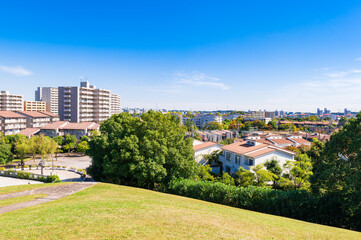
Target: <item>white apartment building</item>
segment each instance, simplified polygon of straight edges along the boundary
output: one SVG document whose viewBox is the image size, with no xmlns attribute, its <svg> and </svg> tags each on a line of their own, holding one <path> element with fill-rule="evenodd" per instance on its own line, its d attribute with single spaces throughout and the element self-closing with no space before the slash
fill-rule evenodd
<svg viewBox="0 0 361 240">
<path fill-rule="evenodd" d="M 267 144 L 260 143 L 255 140 L 246 140 L 248 141 L 238 142 L 228 145 L 221 147 L 222 153 L 219 157 L 220 162 L 222 162 L 223 171 L 224 171 L 232 175 L 236 173 L 240 166 L 247 170 L 251 170 L 255 166 L 259 164 L 263 164 L 268 161 L 274 159 L 278 160 L 280 165 L 282 166 L 288 161 L 294 161 L 294 156 L 296 155 L 294 152 L 283 149 L 279 147 Z"/>
<path fill-rule="evenodd" d="M 56 114 L 58 114 L 58 88 L 50 87 L 38 87 L 36 91 L 35 92 L 35 101 L 44 101 L 46 104 L 46 109 L 43 111 L 47 111 Z"/>
<path fill-rule="evenodd" d="M 195 124 L 198 128 L 203 128 L 207 126 L 209 122 L 217 122 L 221 124 L 223 120 L 222 116 L 219 116 L 215 114 L 198 114 L 192 119 Z"/>
<path fill-rule="evenodd" d="M 42 101 L 25 101 L 24 104 L 24 111 L 46 111 L 46 102 Z"/>
<path fill-rule="evenodd" d="M 118 114 L 122 112 L 121 105 L 121 99 L 119 95 L 111 93 L 111 105 L 110 114 L 111 116 L 115 114 Z"/>
<path fill-rule="evenodd" d="M 20 114 L 10 111 L 0 111 L 0 132 L 2 132 L 5 136 L 19 133 L 21 131 L 26 128 L 26 117 Z"/>
<path fill-rule="evenodd" d="M 19 95 L 10 94 L 9 91 L 1 91 L 0 94 L 0 111 L 22 111 L 24 108 L 24 103 L 23 96 Z"/>
<path fill-rule="evenodd" d="M 94 122 L 99 123 L 104 121 L 111 116 L 111 108 L 115 111 L 120 108 L 120 96 L 119 101 L 115 101 L 112 103 L 111 91 L 103 89 L 97 89 L 94 85 L 90 85 L 88 81 L 82 82 L 81 83 L 80 87 L 59 87 L 59 115 L 61 121 L 78 122 Z M 118 99 L 114 94 L 113 98 Z"/>
<path fill-rule="evenodd" d="M 39 128 L 48 124 L 52 122 L 52 118 L 48 115 L 44 114 L 40 112 L 34 111 L 20 111 L 16 113 L 23 115 L 25 118 L 26 116 L 26 127 L 29 128 Z"/>
</svg>

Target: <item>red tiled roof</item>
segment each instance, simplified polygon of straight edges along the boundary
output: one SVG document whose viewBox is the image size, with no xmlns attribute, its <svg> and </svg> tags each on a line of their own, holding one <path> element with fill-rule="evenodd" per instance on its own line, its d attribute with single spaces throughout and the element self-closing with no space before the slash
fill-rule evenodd
<svg viewBox="0 0 361 240">
<path fill-rule="evenodd" d="M 244 142 L 238 142 L 221 147 L 221 149 L 237 153 L 242 155 L 255 150 L 267 147 L 269 145 L 263 144 L 261 144 L 254 146 L 247 144 L 245 140 Z"/>
<path fill-rule="evenodd" d="M 57 122 L 46 124 L 46 125 L 41 127 L 40 129 L 49 130 L 55 130 L 61 127 L 66 125 L 67 124 L 69 123 L 66 121 L 57 121 Z"/>
<path fill-rule="evenodd" d="M 22 115 L 12 111 L 0 111 L 0 117 L 7 118 L 26 118 L 26 117 Z"/>
<path fill-rule="evenodd" d="M 287 144 L 292 144 L 293 142 L 287 139 L 283 138 L 279 139 L 271 139 L 269 140 L 275 142 L 275 143 L 280 145 Z"/>
<path fill-rule="evenodd" d="M 40 128 L 27 128 L 25 129 L 24 129 L 17 134 L 28 136 L 26 137 L 32 136 L 40 131 Z"/>
<path fill-rule="evenodd" d="M 276 149 L 268 148 L 263 148 L 265 149 L 257 150 L 257 151 L 246 154 L 244 155 L 254 158 L 265 154 L 276 151 Z"/>
<path fill-rule="evenodd" d="M 21 114 L 32 117 L 45 118 L 49 117 L 48 116 L 42 113 L 35 111 L 18 111 L 19 114 Z"/>
<path fill-rule="evenodd" d="M 92 129 L 93 125 L 97 123 L 93 122 L 83 122 L 81 123 L 70 123 L 62 127 L 60 127 L 60 129 L 75 130 L 79 130 Z"/>
<path fill-rule="evenodd" d="M 198 144 L 193 146 L 193 150 L 195 151 L 199 151 L 198 150 L 206 148 L 217 145 L 217 143 L 213 142 L 206 142 L 204 143 Z"/>
<path fill-rule="evenodd" d="M 59 115 L 57 115 L 48 111 L 38 111 L 41 113 L 51 117 L 59 117 Z"/>
<path fill-rule="evenodd" d="M 310 144 L 310 142 L 305 139 L 301 138 L 292 138 L 292 140 L 298 142 L 296 143 L 305 144 Z"/>
<path fill-rule="evenodd" d="M 100 125 L 101 124 L 96 123 L 95 124 L 89 127 L 88 129 L 97 129 L 95 130 L 99 129 Z"/>
<path fill-rule="evenodd" d="M 221 149 L 248 156 L 252 157 L 256 157 L 267 153 L 275 151 L 279 151 L 284 152 L 288 154 L 295 155 L 295 153 L 275 146 L 267 144 L 261 144 L 254 146 L 249 145 L 244 142 L 238 142 L 225 146 L 221 147 Z"/>
</svg>

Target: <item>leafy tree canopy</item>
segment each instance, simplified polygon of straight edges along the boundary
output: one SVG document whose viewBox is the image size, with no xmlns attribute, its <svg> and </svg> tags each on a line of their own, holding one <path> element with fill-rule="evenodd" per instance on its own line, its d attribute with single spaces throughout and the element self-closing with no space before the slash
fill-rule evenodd
<svg viewBox="0 0 361 240">
<path fill-rule="evenodd" d="M 92 157 L 92 164 L 87 171 L 97 180 L 120 184 L 134 185 L 143 187 L 152 188 L 159 184 L 165 185 L 172 180 L 182 178 L 189 178 L 195 176 L 197 168 L 194 158 L 192 143 L 193 138 L 185 138 L 186 132 L 186 128 L 180 126 L 179 119 L 172 115 L 164 115 L 158 112 L 149 111 L 140 118 L 132 117 L 127 113 L 123 113 L 113 116 L 101 124 L 100 131 L 100 135 L 92 136 L 87 153 Z"/>
</svg>

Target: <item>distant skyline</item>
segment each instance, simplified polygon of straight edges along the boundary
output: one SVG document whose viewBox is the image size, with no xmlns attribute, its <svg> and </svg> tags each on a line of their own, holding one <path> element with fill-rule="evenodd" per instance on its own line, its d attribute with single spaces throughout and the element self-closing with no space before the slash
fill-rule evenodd
<svg viewBox="0 0 361 240">
<path fill-rule="evenodd" d="M 352 0 L 346 1 L 304 1 L 300 2 L 282 1 L 262 1 L 252 2 L 230 1 L 225 2 L 215 1 L 104 1 L 63 1 L 59 2 L 39 1 L 8 1 L 1 4 L 0 13 L 0 90 L 7 90 L 14 94 L 23 94 L 26 100 L 34 100 L 34 92 L 38 86 L 78 86 L 82 77 L 98 88 L 109 89 L 122 97 L 122 107 L 135 107 L 201 110 L 233 109 L 238 110 L 274 110 L 315 112 L 319 108 L 327 108 L 337 113 L 347 107 L 353 111 L 361 111 L 361 2 Z"/>
</svg>

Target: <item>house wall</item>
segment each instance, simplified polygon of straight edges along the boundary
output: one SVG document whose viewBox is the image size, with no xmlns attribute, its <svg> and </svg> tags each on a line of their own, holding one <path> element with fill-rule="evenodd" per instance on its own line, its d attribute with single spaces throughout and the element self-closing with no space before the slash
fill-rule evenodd
<svg viewBox="0 0 361 240">
<path fill-rule="evenodd" d="M 203 155 L 208 154 L 210 154 L 214 152 L 215 151 L 219 151 L 221 146 L 219 145 L 215 145 L 213 146 L 195 151 L 194 155 L 195 157 L 195 161 L 200 164 L 203 165 L 207 164 L 206 160 L 204 159 Z"/>
<path fill-rule="evenodd" d="M 228 173 L 233 174 L 238 171 L 239 167 L 243 167 L 245 170 L 249 170 L 253 167 L 259 164 L 263 164 L 269 160 L 273 159 L 274 158 L 280 162 L 278 163 L 282 166 L 287 162 L 285 161 L 290 161 L 294 160 L 294 156 L 284 153 L 280 151 L 276 151 L 254 158 L 253 165 L 248 165 L 247 163 L 252 158 L 242 155 L 236 154 L 232 152 L 227 151 L 223 151 L 223 155 L 220 155 L 219 160 L 223 163 L 222 166 L 224 172 L 228 172 L 227 169 L 229 168 L 230 172 Z M 235 157 L 236 155 L 241 157 L 240 165 L 235 162 Z M 226 159 L 227 153 L 230 153 L 231 155 L 230 161 Z"/>
</svg>

